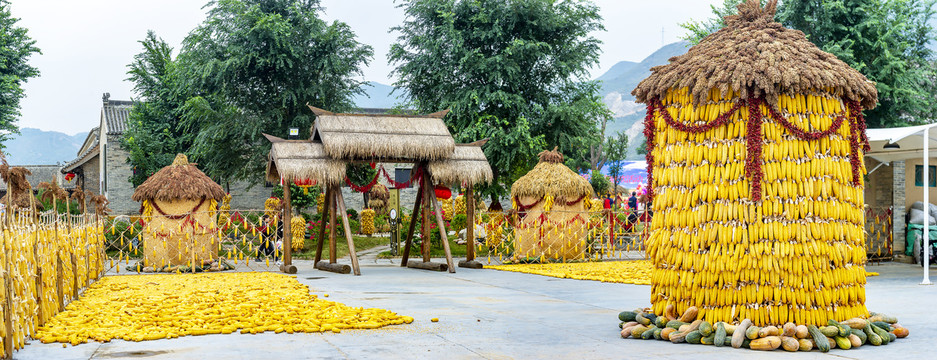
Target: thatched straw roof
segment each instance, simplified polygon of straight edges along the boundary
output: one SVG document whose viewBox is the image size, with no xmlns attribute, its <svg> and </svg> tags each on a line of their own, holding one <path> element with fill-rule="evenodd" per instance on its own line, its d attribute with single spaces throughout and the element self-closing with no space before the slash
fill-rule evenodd
<svg viewBox="0 0 937 360">
<path fill-rule="evenodd" d="M 485 141 L 468 144 L 458 144 L 450 158 L 443 160 L 429 162 L 428 167 L 431 174 L 434 179 L 447 184 L 459 184 L 465 182 L 472 185 L 482 183 L 491 183 L 493 179 L 493 173 L 489 163 L 484 153 L 481 148 Z"/>
<path fill-rule="evenodd" d="M 346 173 L 346 162 L 329 158 L 324 151 L 322 144 L 304 140 L 287 140 L 264 134 L 273 144 L 268 158 L 266 174 L 266 180 L 275 183 L 279 183 L 281 179 L 288 181 L 311 179 L 327 184 L 338 184 L 343 181 Z"/>
<path fill-rule="evenodd" d="M 325 152 L 333 159 L 398 159 L 419 161 L 445 159 L 454 152 L 455 142 L 441 118 L 449 111 L 444 111 L 422 116 L 414 115 L 337 114 L 310 106 L 317 116 L 312 131 L 313 140 L 323 144 Z"/>
<path fill-rule="evenodd" d="M 511 188 L 511 197 L 531 197 L 539 199 L 548 194 L 556 199 L 563 198 L 569 201 L 593 193 L 590 183 L 563 164 L 563 156 L 555 149 L 551 151 L 544 151 L 539 154 L 541 160 L 532 170 L 516 181 Z"/>
<path fill-rule="evenodd" d="M 711 89 L 720 89 L 724 96 L 730 88 L 744 98 L 765 96 L 770 103 L 776 103 L 777 95 L 782 94 L 808 93 L 831 88 L 835 95 L 858 101 L 867 109 L 874 108 L 877 102 L 877 92 L 873 83 L 860 73 L 832 55 L 823 51 L 810 42 L 801 31 L 786 28 L 774 21 L 777 0 L 771 0 L 763 9 L 757 0 L 748 0 L 738 6 L 739 14 L 725 17 L 725 27 L 705 38 L 685 54 L 671 58 L 669 64 L 651 68 L 651 76 L 642 81 L 632 93 L 639 102 L 647 103 L 652 97 L 663 97 L 669 89 L 688 87 L 696 104 L 705 103 Z M 749 94 L 750 87 L 755 94 Z"/>
<path fill-rule="evenodd" d="M 194 164 L 190 164 L 184 154 L 178 154 L 171 165 L 165 167 L 151 176 L 136 189 L 132 197 L 134 201 L 152 200 L 163 201 L 186 200 L 200 200 L 204 198 L 219 200 L 223 198 L 225 194 L 222 188 L 197 168 Z"/>
</svg>

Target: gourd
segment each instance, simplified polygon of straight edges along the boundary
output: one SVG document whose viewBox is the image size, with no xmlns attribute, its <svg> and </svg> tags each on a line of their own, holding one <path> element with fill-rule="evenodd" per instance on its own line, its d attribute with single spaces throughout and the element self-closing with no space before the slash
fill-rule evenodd
<svg viewBox="0 0 937 360">
<path fill-rule="evenodd" d="M 827 338 L 816 326 L 811 324 L 807 326 L 809 334 L 812 336 L 814 343 L 821 352 L 828 352 L 830 349 L 830 344 Z"/>
<path fill-rule="evenodd" d="M 798 339 L 788 336 L 781 336 L 781 346 L 785 351 L 795 352 L 799 350 L 800 346 Z"/>
<path fill-rule="evenodd" d="M 752 323 L 750 319 L 744 319 L 737 327 L 731 339 L 731 346 L 734 348 L 739 348 L 743 346 L 743 342 L 746 338 L 745 334 L 747 330 L 751 325 Z"/>
<path fill-rule="evenodd" d="M 724 346 L 727 335 L 724 322 L 718 322 L 716 325 L 714 335 L 713 344 L 718 347 Z"/>
<path fill-rule="evenodd" d="M 767 337 L 755 339 L 751 341 L 749 347 L 754 350 L 774 350 L 778 348 L 781 344 L 781 338 L 778 336 L 767 336 Z"/>
<path fill-rule="evenodd" d="M 680 321 L 687 322 L 691 322 L 695 320 L 697 316 L 698 312 L 698 308 L 696 306 L 692 306 L 687 309 L 679 319 Z"/>
</svg>

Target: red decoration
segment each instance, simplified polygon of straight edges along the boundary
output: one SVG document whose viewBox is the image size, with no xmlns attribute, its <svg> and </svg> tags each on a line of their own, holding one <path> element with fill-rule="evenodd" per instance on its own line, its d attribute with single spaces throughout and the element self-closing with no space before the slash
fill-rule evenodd
<svg viewBox="0 0 937 360">
<path fill-rule="evenodd" d="M 76 174 L 71 172 L 65 174 L 64 178 L 68 183 L 76 177 Z"/>
<path fill-rule="evenodd" d="M 763 173 L 762 165 L 763 161 L 762 156 L 763 143 L 762 138 L 762 130 L 763 120 L 761 110 L 759 106 L 763 100 L 758 98 L 753 98 L 748 100 L 749 117 L 747 123 L 745 140 L 748 152 L 747 154 L 745 167 L 746 175 L 750 182 L 750 191 L 749 198 L 754 202 L 760 202 L 761 198 Z"/>
<path fill-rule="evenodd" d="M 650 202 L 653 197 L 653 172 L 654 162 L 653 151 L 655 143 L 656 123 L 655 125 L 654 114 L 655 108 L 664 109 L 660 103 L 659 99 L 655 97 L 649 102 L 644 125 L 645 126 L 644 133 L 646 137 L 646 147 L 647 183 L 647 196 Z M 666 113 L 666 111 L 662 111 L 662 113 Z"/>
<path fill-rule="evenodd" d="M 446 199 L 450 199 L 452 194 L 451 190 L 449 188 L 442 185 L 436 185 L 434 189 L 435 195 L 437 198 Z"/>
</svg>

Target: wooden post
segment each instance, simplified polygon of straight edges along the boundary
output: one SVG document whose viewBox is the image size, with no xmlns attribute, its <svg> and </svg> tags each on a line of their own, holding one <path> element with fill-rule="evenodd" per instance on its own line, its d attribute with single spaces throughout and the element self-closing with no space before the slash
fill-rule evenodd
<svg viewBox="0 0 937 360">
<path fill-rule="evenodd" d="M 47 319 L 42 316 L 43 312 L 42 313 L 43 304 L 44 300 L 42 295 L 44 290 L 42 279 L 42 268 L 37 266 L 37 275 L 36 282 L 37 296 L 36 296 L 38 312 L 38 317 L 39 321 L 37 326 L 42 326 Z"/>
<path fill-rule="evenodd" d="M 63 266 L 61 258 L 58 253 L 57 255 L 56 253 L 57 265 L 56 290 L 58 305 L 59 312 L 64 311 L 65 304 L 64 301 L 64 283 Z"/>
<path fill-rule="evenodd" d="M 421 180 L 423 187 L 424 206 L 422 207 L 421 238 L 422 236 L 421 247 L 423 262 L 430 262 L 431 242 L 431 234 L 429 223 L 429 211 L 431 200 L 433 190 L 430 181 L 428 173 L 423 165 L 421 168 L 422 173 Z"/>
<path fill-rule="evenodd" d="M 411 214 L 410 224 L 409 224 L 401 261 L 401 267 L 407 266 L 409 255 L 411 248 L 413 235 L 415 230 L 416 218 L 421 206 L 422 200 L 423 187 L 421 182 L 418 186 L 418 190 L 416 198 L 413 212 Z"/>
<path fill-rule="evenodd" d="M 475 237 L 474 233 L 475 227 L 475 204 L 473 190 L 473 186 L 469 185 L 466 191 L 466 197 L 465 201 L 466 205 L 466 241 L 467 251 L 466 260 L 458 262 L 459 267 L 472 268 L 480 269 L 484 266 L 475 260 Z"/>
<path fill-rule="evenodd" d="M 433 203 L 435 211 L 435 215 L 438 228 L 446 257 L 446 261 L 448 266 L 448 271 L 451 273 L 456 273 L 454 266 L 446 231 L 444 227 L 444 223 L 441 208 L 438 201 L 435 196 L 432 197 Z"/>
<path fill-rule="evenodd" d="M 330 256 L 329 263 L 336 263 L 336 252 L 335 234 L 336 230 L 335 226 L 336 222 L 336 212 L 337 210 L 335 206 L 336 200 L 336 192 L 340 192 L 341 190 L 337 185 L 333 185 L 333 189 L 331 198 L 329 200 L 332 207 L 329 218 L 329 227 L 330 231 L 329 236 L 329 250 Z"/>
<path fill-rule="evenodd" d="M 317 238 L 317 242 L 316 253 L 314 261 L 314 264 L 316 264 L 321 260 L 321 256 L 323 248 L 326 225 L 327 225 L 327 217 L 331 210 L 331 198 L 332 190 L 331 186 L 326 186 L 326 192 L 323 207 L 323 212 L 320 216 L 320 225 Z"/>
<path fill-rule="evenodd" d="M 473 193 L 473 187 L 470 183 L 467 188 L 465 201 L 466 211 L 466 238 L 467 250 L 466 261 L 473 261 L 475 256 L 475 238 L 474 234 L 475 226 L 474 215 L 475 209 L 475 205 Z"/>
<path fill-rule="evenodd" d="M 355 249 L 350 227 L 344 202 L 343 196 L 341 192 L 336 193 L 337 198 L 336 201 L 338 210 L 341 214 L 344 228 L 345 235 L 347 242 L 353 270 L 355 275 L 360 276 L 360 269 L 357 256 Z"/>
<path fill-rule="evenodd" d="M 72 285 L 73 287 L 73 291 L 71 301 L 77 300 L 79 291 L 79 286 L 77 266 L 77 261 L 75 255 L 71 253 L 71 258 L 73 277 Z"/>
<path fill-rule="evenodd" d="M 13 293 L 12 288 L 12 281 L 9 270 L 12 262 L 8 260 L 4 268 L 8 270 L 3 272 L 3 276 L 5 292 L 5 298 L 3 315 L 3 319 L 5 326 L 6 336 L 4 339 L 4 347 L 7 358 L 12 359 L 13 349 L 13 335 L 14 337 L 12 314 L 12 297 Z M 8 251 L 6 259 L 10 259 Z"/>
<path fill-rule="evenodd" d="M 281 220 L 283 228 L 283 232 L 282 233 L 283 237 L 282 241 L 283 245 L 282 253 L 283 259 L 283 265 L 287 266 L 291 265 L 291 227 L 292 213 L 291 204 L 290 183 L 286 182 L 283 186 L 284 201 L 285 203 L 283 207 L 283 215 Z"/>
</svg>

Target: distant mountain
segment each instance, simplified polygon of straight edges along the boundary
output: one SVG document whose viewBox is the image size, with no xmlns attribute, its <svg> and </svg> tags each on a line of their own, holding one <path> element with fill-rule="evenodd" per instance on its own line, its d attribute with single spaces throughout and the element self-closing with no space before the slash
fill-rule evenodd
<svg viewBox="0 0 937 360">
<path fill-rule="evenodd" d="M 620 131 L 625 132 L 630 138 L 629 153 L 629 159 L 636 159 L 642 157 L 636 154 L 635 150 L 644 141 L 642 120 L 644 119 L 646 106 L 636 103 L 631 91 L 645 78 L 650 75 L 650 68 L 668 63 L 671 57 L 684 54 L 689 48 L 689 42 L 677 42 L 665 46 L 650 55 L 639 63 L 624 61 L 618 63 L 596 79 L 602 82 L 602 90 L 603 101 L 613 113 L 614 120 L 606 126 L 606 136 L 611 136 Z"/>
<path fill-rule="evenodd" d="M 602 80 L 602 94 L 608 94 L 614 92 L 623 94 L 623 98 L 634 100 L 630 94 L 640 81 L 649 76 L 651 67 L 666 64 L 671 57 L 683 54 L 689 49 L 689 42 L 681 41 L 664 46 L 650 55 L 639 63 L 628 62 L 624 61 L 617 64 L 604 74 L 595 80 Z"/>
<path fill-rule="evenodd" d="M 70 135 L 54 131 L 45 131 L 33 128 L 22 128 L 21 133 L 5 143 L 7 161 L 12 165 L 51 165 L 68 162 L 76 158 L 78 151 L 88 134 L 87 132 Z"/>
<path fill-rule="evenodd" d="M 394 87 L 391 86 L 372 81 L 366 82 L 371 86 L 364 86 L 366 95 L 356 95 L 354 98 L 355 105 L 360 108 L 392 108 L 403 101 L 404 95 L 405 94 L 401 89 L 391 95 Z"/>
</svg>

